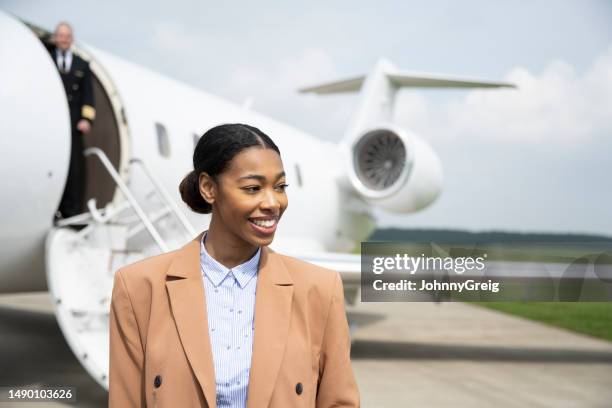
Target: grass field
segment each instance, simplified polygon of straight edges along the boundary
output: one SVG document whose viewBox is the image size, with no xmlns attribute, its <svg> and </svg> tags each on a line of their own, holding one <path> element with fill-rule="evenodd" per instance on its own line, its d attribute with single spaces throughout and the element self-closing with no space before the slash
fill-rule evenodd
<svg viewBox="0 0 612 408">
<path fill-rule="evenodd" d="M 541 322 L 564 328 L 610 341 L 612 341 L 612 302 L 583 302 L 579 303 L 573 302 L 481 302 L 473 304 Z"/>
</svg>

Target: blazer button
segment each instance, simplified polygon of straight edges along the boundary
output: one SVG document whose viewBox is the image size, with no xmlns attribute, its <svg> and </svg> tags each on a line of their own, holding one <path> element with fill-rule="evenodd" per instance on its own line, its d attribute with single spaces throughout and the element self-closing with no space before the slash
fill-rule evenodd
<svg viewBox="0 0 612 408">
<path fill-rule="evenodd" d="M 161 386 L 162 382 L 162 377 L 159 375 L 157 375 L 154 380 L 154 386 L 155 388 L 159 388 Z"/>
<path fill-rule="evenodd" d="M 298 395 L 302 395 L 301 394 L 303 390 L 303 387 L 301 383 L 299 381 L 296 385 L 295 390 Z"/>
</svg>

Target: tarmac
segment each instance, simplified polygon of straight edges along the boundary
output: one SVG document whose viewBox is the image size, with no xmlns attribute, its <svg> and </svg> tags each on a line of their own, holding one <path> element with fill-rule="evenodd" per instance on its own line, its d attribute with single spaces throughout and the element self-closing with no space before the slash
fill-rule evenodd
<svg viewBox="0 0 612 408">
<path fill-rule="evenodd" d="M 387 318 L 355 332 L 352 350 L 352 361 L 364 407 L 612 407 L 612 343 L 473 305 L 458 303 L 370 303 L 358 305 L 362 309 L 385 315 Z"/>
<path fill-rule="evenodd" d="M 354 331 L 351 358 L 364 407 L 612 407 L 612 343 L 471 305 L 459 303 L 413 303 L 362 303 L 348 309 L 351 315 L 363 315 L 360 321 L 372 323 Z M 107 407 L 107 393 L 83 369 L 68 347 L 55 320 L 47 293 L 0 295 L 0 386 L 66 384 L 77 388 L 77 402 L 70 404 L 48 403 L 0 403 L 0 407 L 58 407 L 62 406 Z"/>
</svg>

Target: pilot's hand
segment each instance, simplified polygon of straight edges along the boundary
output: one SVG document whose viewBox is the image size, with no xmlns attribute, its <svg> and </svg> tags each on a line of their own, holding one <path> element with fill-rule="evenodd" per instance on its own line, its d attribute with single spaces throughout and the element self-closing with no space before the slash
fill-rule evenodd
<svg viewBox="0 0 612 408">
<path fill-rule="evenodd" d="M 90 132 L 91 130 L 91 126 L 90 122 L 84 119 L 81 119 L 77 124 L 77 129 L 81 132 L 85 134 Z"/>
</svg>

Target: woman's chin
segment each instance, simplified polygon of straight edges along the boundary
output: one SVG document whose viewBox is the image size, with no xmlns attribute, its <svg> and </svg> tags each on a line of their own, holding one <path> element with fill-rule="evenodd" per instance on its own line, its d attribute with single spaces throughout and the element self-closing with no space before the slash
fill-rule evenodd
<svg viewBox="0 0 612 408">
<path fill-rule="evenodd" d="M 253 242 L 258 246 L 266 246 L 270 245 L 273 241 L 273 236 L 269 237 L 264 237 L 266 238 L 258 237 L 254 237 Z"/>
</svg>

